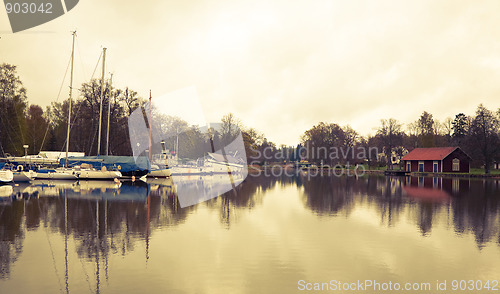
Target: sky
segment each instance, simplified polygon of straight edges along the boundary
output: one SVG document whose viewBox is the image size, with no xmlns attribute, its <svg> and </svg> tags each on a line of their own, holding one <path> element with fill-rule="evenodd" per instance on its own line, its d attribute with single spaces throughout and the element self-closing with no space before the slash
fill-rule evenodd
<svg viewBox="0 0 500 294">
<path fill-rule="evenodd" d="M 395 118 L 404 123 L 415 122 L 423 111 L 428 111 L 439 121 L 460 113 L 473 114 L 480 102 L 493 111 L 500 107 L 500 1 L 301 1 L 264 0 L 180 1 L 155 0 L 130 2 L 114 0 L 80 0 L 77 6 L 59 18 L 31 29 L 12 34 L 5 9 L 0 9 L 0 62 L 16 65 L 20 77 L 27 90 L 29 103 L 44 106 L 68 98 L 69 78 L 63 80 L 68 67 L 71 51 L 71 31 L 77 30 L 75 54 L 75 87 L 93 77 L 99 78 L 102 70 L 97 63 L 103 47 L 107 47 L 106 74 L 113 73 L 113 85 L 119 88 L 129 87 L 147 99 L 150 89 L 154 99 L 180 89 L 195 87 L 205 119 L 210 122 L 219 121 L 223 115 L 232 112 L 247 126 L 263 132 L 268 139 L 278 144 L 296 145 L 305 131 L 321 121 L 336 123 L 342 126 L 349 124 L 362 135 L 374 134 L 382 118 Z"/>
</svg>

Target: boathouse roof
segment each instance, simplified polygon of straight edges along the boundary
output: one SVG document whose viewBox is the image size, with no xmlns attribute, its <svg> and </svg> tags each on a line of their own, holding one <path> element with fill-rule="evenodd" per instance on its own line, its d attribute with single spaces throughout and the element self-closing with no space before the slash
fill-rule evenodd
<svg viewBox="0 0 500 294">
<path fill-rule="evenodd" d="M 412 160 L 442 160 L 452 153 L 458 149 L 463 152 L 459 147 L 435 147 L 433 148 L 416 148 L 404 156 L 401 160 L 411 161 Z"/>
</svg>

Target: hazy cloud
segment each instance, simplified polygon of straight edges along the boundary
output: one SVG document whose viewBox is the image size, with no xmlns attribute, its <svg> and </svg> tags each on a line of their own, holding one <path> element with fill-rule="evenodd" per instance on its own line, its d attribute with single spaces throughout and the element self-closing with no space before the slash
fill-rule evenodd
<svg viewBox="0 0 500 294">
<path fill-rule="evenodd" d="M 70 30 L 78 29 L 78 47 L 75 68 L 78 84 L 90 78 L 103 45 L 108 48 L 108 71 L 114 72 L 114 84 L 119 87 L 130 86 L 146 98 L 151 88 L 154 97 L 188 86 L 196 86 L 207 121 L 213 121 L 232 111 L 247 124 L 264 132 L 269 139 L 278 143 L 295 144 L 304 131 L 320 121 L 336 122 L 342 125 L 349 123 L 363 134 L 372 133 L 381 118 L 395 117 L 403 122 L 414 121 L 425 109 L 441 120 L 460 112 L 472 113 L 480 102 L 493 109 L 499 108 L 500 46 L 500 1 L 485 1 L 478 3 L 463 1 L 219 1 L 149 1 L 126 4 L 122 1 L 100 1 L 86 0 L 62 17 L 24 33 L 10 34 L 6 15 L 0 17 L 1 34 L 0 49 L 1 61 L 17 65 L 31 103 L 45 105 L 55 100 L 68 61 L 71 42 Z"/>
</svg>

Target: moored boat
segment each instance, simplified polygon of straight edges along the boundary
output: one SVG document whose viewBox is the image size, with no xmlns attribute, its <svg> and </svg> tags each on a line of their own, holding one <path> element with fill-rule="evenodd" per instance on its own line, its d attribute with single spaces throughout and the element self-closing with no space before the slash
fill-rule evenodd
<svg viewBox="0 0 500 294">
<path fill-rule="evenodd" d="M 13 172 L 9 170 L 0 170 L 0 183 L 5 183 L 12 182 L 13 180 Z"/>
<path fill-rule="evenodd" d="M 118 171 L 109 171 L 105 169 L 101 170 L 97 170 L 92 168 L 83 168 L 78 166 L 71 168 L 43 169 L 39 170 L 36 179 L 70 180 L 80 179 L 91 180 L 91 179 L 98 180 L 112 180 L 120 178 L 123 175 Z"/>
<path fill-rule="evenodd" d="M 147 175 L 147 177 L 159 178 L 163 178 L 170 177 L 172 173 L 170 168 L 160 168 L 159 166 L 155 165 L 151 165 L 151 169 Z"/>
<path fill-rule="evenodd" d="M 71 169 L 68 170 L 70 170 L 75 174 L 78 179 L 83 179 L 104 180 L 110 180 L 117 179 L 121 178 L 122 174 L 118 171 L 109 171 L 104 168 L 100 170 L 98 170 L 91 168 L 82 168 L 78 166 Z"/>
</svg>

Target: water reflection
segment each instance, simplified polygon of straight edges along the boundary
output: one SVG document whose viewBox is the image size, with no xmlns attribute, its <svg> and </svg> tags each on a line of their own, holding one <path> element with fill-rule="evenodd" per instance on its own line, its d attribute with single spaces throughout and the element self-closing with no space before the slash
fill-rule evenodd
<svg viewBox="0 0 500 294">
<path fill-rule="evenodd" d="M 348 216 L 354 208 L 365 203 L 370 206 L 375 206 L 380 218 L 380 223 L 390 227 L 396 225 L 402 217 L 409 218 L 415 223 L 423 235 L 429 234 L 432 230 L 433 222 L 437 215 L 444 214 L 444 218 L 452 218 L 454 229 L 457 233 L 464 233 L 469 231 L 473 233 L 479 246 L 496 238 L 500 240 L 499 229 L 500 195 L 499 179 L 478 179 L 427 177 L 399 177 L 369 176 L 356 179 L 352 177 L 316 177 L 304 182 L 304 202 L 306 207 L 321 216 L 326 215 L 330 216 L 339 215 Z"/>
<path fill-rule="evenodd" d="M 92 265 L 92 275 L 96 279 L 89 288 L 98 293 L 100 285 L 109 279 L 110 256 L 126 257 L 130 252 L 141 251 L 145 263 L 150 255 L 150 239 L 157 234 L 163 234 L 188 222 L 192 218 L 209 217 L 199 211 L 208 211 L 217 217 L 220 224 L 226 231 L 230 231 L 246 216 L 266 207 L 266 197 L 287 193 L 284 201 L 298 199 L 304 213 L 313 215 L 320 221 L 340 218 L 350 220 L 354 214 L 367 213 L 376 215 L 379 227 L 394 228 L 409 224 L 418 230 L 420 238 L 440 233 L 433 232 L 433 228 L 439 226 L 455 233 L 458 239 L 472 234 L 478 247 L 483 248 L 488 242 L 495 242 L 500 247 L 500 184 L 498 179 L 470 179 L 454 178 L 366 176 L 358 178 L 352 177 L 307 177 L 299 174 L 291 177 L 248 176 L 244 183 L 221 196 L 188 208 L 181 208 L 175 192 L 175 187 L 169 179 L 117 183 L 111 182 L 50 182 L 36 181 L 29 185 L 0 187 L 0 278 L 5 280 L 11 276 L 12 269 L 22 255 L 26 236 L 39 231 L 43 232 L 55 255 L 61 254 L 65 256 L 65 283 L 61 282 L 61 288 L 70 288 L 71 262 L 85 262 Z M 186 179 L 185 185 L 196 190 L 217 189 L 212 186 L 202 186 L 194 179 Z M 70 260 L 73 252 L 80 261 Z"/>
</svg>

